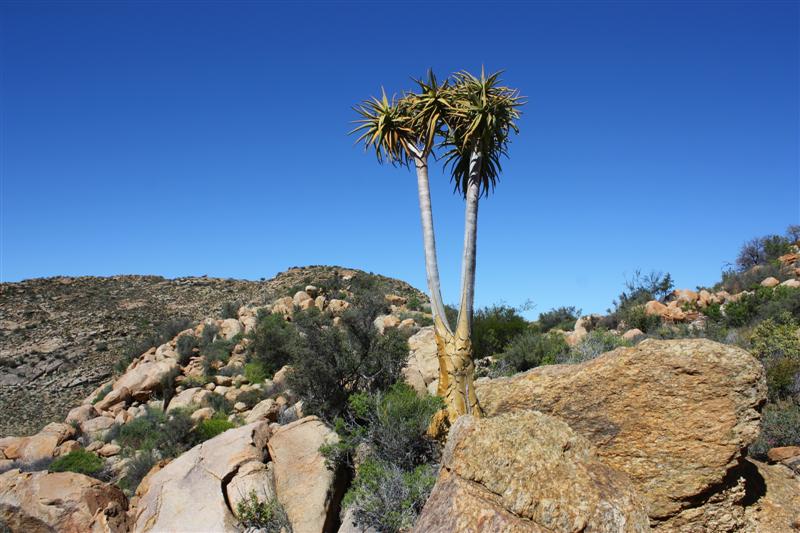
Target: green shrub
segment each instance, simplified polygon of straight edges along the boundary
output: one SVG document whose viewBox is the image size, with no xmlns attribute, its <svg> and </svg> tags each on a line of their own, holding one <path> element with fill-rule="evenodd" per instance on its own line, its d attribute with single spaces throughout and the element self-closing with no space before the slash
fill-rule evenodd
<svg viewBox="0 0 800 533">
<path fill-rule="evenodd" d="M 118 484 L 121 489 L 130 497 L 134 494 L 141 481 L 158 461 L 153 450 L 143 450 L 132 455 L 125 468 L 125 472 Z"/>
<path fill-rule="evenodd" d="M 50 464 L 49 470 L 52 472 L 73 472 L 88 475 L 92 475 L 97 473 L 103 469 L 104 464 L 102 459 L 94 453 L 82 449 L 78 449 L 56 459 Z"/>
<path fill-rule="evenodd" d="M 800 446 L 800 405 L 790 400 L 782 400 L 774 403 L 768 403 L 762 413 L 761 428 L 760 435 L 750 448 L 750 453 L 759 459 L 765 457 L 768 450 L 774 447 L 793 446 Z"/>
<path fill-rule="evenodd" d="M 393 533 L 410 529 L 414 524 L 431 491 L 436 480 L 436 470 L 430 465 L 421 465 L 410 471 L 404 471 L 395 465 L 369 458 L 360 467 L 351 487 L 345 495 L 342 505 L 344 509 L 352 509 L 356 526 L 365 529 L 372 527 L 379 531 Z"/>
<path fill-rule="evenodd" d="M 661 320 L 659 316 L 655 315 L 650 315 L 646 313 L 644 305 L 631 305 L 620 309 L 618 316 L 621 322 L 623 322 L 628 329 L 637 328 L 646 333 L 653 331 L 661 326 Z"/>
<path fill-rule="evenodd" d="M 378 334 L 373 323 L 377 315 L 383 312 L 385 306 L 379 302 L 361 302 L 356 304 L 344 314 L 340 327 L 333 327 L 330 318 L 314 309 L 294 314 L 294 323 L 301 334 L 291 361 L 293 370 L 288 377 L 288 387 L 301 397 L 308 411 L 330 421 L 343 414 L 348 408 L 347 398 L 351 394 L 385 389 L 399 380 L 408 355 L 407 339 L 397 330 L 389 330 L 383 335 Z"/>
<path fill-rule="evenodd" d="M 234 423 L 221 416 L 217 416 L 201 421 L 194 430 L 196 440 L 194 441 L 197 443 L 203 442 L 216 436 L 231 428 L 235 427 Z"/>
<path fill-rule="evenodd" d="M 254 489 L 243 498 L 237 502 L 236 511 L 236 515 L 241 526 L 247 530 L 254 529 L 264 533 L 292 533 L 291 524 L 285 511 L 277 499 L 260 499 Z"/>
<path fill-rule="evenodd" d="M 256 327 L 249 337 L 250 342 L 247 348 L 248 361 L 260 363 L 267 376 L 273 374 L 291 360 L 293 355 L 298 349 L 300 342 L 296 329 L 293 324 L 287 322 L 281 314 L 268 313 L 261 310 L 258 314 Z"/>
<path fill-rule="evenodd" d="M 552 329 L 573 330 L 576 322 L 580 315 L 581 311 L 573 306 L 568 307 L 559 307 L 540 314 L 538 321 L 541 332 L 547 332 Z"/>
<path fill-rule="evenodd" d="M 207 364 L 211 364 L 216 361 L 226 364 L 236 343 L 234 340 L 216 339 L 202 348 L 201 352 L 204 357 Z"/>
<path fill-rule="evenodd" d="M 445 406 L 440 397 L 430 396 L 419 397 L 412 387 L 404 383 L 396 383 L 386 392 L 379 391 L 373 394 L 361 393 L 352 395 L 349 400 L 357 431 L 350 431 L 350 435 L 355 434 L 360 442 L 366 442 L 376 458 L 408 470 L 420 464 L 434 460 L 438 453 L 437 444 L 426 436 L 427 428 L 433 415 Z"/>
<path fill-rule="evenodd" d="M 508 364 L 517 372 L 524 371 L 541 365 L 554 364 L 568 352 L 569 348 L 562 334 L 552 331 L 544 334 L 533 331 L 529 331 L 514 339 L 503 353 L 498 356 L 499 359 Z"/>
<path fill-rule="evenodd" d="M 238 309 L 241 307 L 241 303 L 238 301 L 227 301 L 221 306 L 220 315 L 222 319 L 238 318 Z"/>
<path fill-rule="evenodd" d="M 260 361 L 253 361 L 244 365 L 244 377 L 251 383 L 262 383 L 267 377 L 267 373 L 262 362 Z"/>
<path fill-rule="evenodd" d="M 206 323 L 203 327 L 200 339 L 200 346 L 205 347 L 211 344 L 216 338 L 219 332 L 219 329 L 217 325 L 212 323 Z"/>
<path fill-rule="evenodd" d="M 176 344 L 176 349 L 180 357 L 179 362 L 182 365 L 186 365 L 194 354 L 194 349 L 199 348 L 200 342 L 196 336 L 189 334 L 185 334 L 178 337 Z"/>
<path fill-rule="evenodd" d="M 212 408 L 216 413 L 227 415 L 232 413 L 233 409 L 233 403 L 222 395 L 220 394 L 213 394 L 208 397 L 208 406 Z"/>
<path fill-rule="evenodd" d="M 474 312 L 472 328 L 472 345 L 475 358 L 480 358 L 493 355 L 502 351 L 510 341 L 528 329 L 528 322 L 519 314 L 515 308 L 504 305 L 495 305 L 479 309 Z"/>
<path fill-rule="evenodd" d="M 139 450 L 150 451 L 157 451 L 162 458 L 175 457 L 193 445 L 191 431 L 193 424 L 189 411 L 182 409 L 176 409 L 166 413 L 159 409 L 148 408 L 145 414 L 132 420 L 118 428 L 118 433 L 107 436 L 107 438 L 116 438 L 123 450 L 130 455 Z"/>
<path fill-rule="evenodd" d="M 755 327 L 750 338 L 750 345 L 752 353 L 761 360 L 765 367 L 767 378 L 768 393 L 771 399 L 788 397 L 800 392 L 800 339 L 797 334 L 798 326 L 793 317 L 787 313 L 783 313 L 774 320 L 770 318 L 765 320 Z"/>
<path fill-rule="evenodd" d="M 194 375 L 190 376 L 186 376 L 180 384 L 186 388 L 202 387 L 208 383 L 209 383 L 209 378 L 207 375 L 197 376 Z"/>
<path fill-rule="evenodd" d="M 408 299 L 406 305 L 407 309 L 414 311 L 420 311 L 422 308 L 422 304 L 419 297 L 415 294 L 412 294 Z"/>
</svg>

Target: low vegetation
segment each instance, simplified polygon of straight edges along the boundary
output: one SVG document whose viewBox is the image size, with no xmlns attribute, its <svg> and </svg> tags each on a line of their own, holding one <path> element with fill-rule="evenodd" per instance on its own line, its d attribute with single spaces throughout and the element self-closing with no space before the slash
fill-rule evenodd
<svg viewBox="0 0 800 533">
<path fill-rule="evenodd" d="M 56 459 L 50 464 L 49 469 L 52 472 L 73 472 L 88 475 L 95 475 L 104 469 L 104 463 L 102 459 L 94 453 L 82 449 L 78 449 Z"/>
</svg>

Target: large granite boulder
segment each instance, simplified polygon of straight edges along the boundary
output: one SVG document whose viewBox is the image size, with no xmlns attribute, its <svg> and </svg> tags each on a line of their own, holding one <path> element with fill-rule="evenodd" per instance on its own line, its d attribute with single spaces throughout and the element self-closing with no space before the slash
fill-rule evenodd
<svg viewBox="0 0 800 533">
<path fill-rule="evenodd" d="M 265 457 L 265 447 L 269 429 L 266 423 L 258 422 L 227 431 L 189 450 L 147 478 L 146 485 L 141 492 L 137 490 L 137 500 L 135 508 L 130 512 L 135 532 L 181 531 L 186 532 L 235 531 L 237 526 L 237 521 L 229 505 L 227 486 L 242 469 L 252 470 L 247 465 L 252 462 L 263 464 Z"/>
<path fill-rule="evenodd" d="M 738 482 L 734 470 L 741 464 L 742 452 L 755 438 L 759 432 L 760 408 L 766 397 L 764 370 L 757 360 L 740 348 L 701 339 L 646 340 L 632 348 L 620 348 L 583 364 L 545 366 L 510 378 L 498 379 L 476 385 L 477 393 L 487 416 L 519 411 L 535 410 L 557 416 L 596 446 L 598 457 L 606 464 L 628 475 L 647 502 L 653 525 L 665 525 L 683 509 L 695 509 Z"/>
<path fill-rule="evenodd" d="M 440 533 L 492 531 L 550 533 L 606 532 L 611 533 L 644 532 L 649 530 L 646 505 L 627 476 L 599 461 L 591 444 L 558 419 L 535 411 L 525 411 L 484 419 L 461 416 L 450 430 L 438 480 L 414 528 L 417 533 Z"/>
<path fill-rule="evenodd" d="M 12 459 L 27 463 L 32 463 L 54 457 L 55 452 L 59 445 L 75 436 L 77 431 L 72 425 L 60 423 L 50 423 L 35 435 L 23 437 L 7 437 L 0 440 L 0 451 L 6 459 Z"/>
<path fill-rule="evenodd" d="M 343 489 L 341 481 L 336 474 L 326 467 L 325 459 L 319 451 L 321 445 L 334 443 L 339 436 L 315 416 L 309 416 L 275 429 L 268 443 L 269 455 L 273 464 L 275 488 L 278 499 L 285 509 L 293 529 L 293 533 L 322 533 L 334 530 L 337 521 L 338 505 Z"/>
<path fill-rule="evenodd" d="M 116 487 L 84 475 L 70 472 L 55 473 L 41 472 L 24 472 L 14 469 L 0 475 L 0 525 L 5 524 L 10 531 L 31 533 L 46 532 L 72 533 L 99 532 L 121 533 L 127 531 L 127 500 L 122 492 Z"/>
</svg>

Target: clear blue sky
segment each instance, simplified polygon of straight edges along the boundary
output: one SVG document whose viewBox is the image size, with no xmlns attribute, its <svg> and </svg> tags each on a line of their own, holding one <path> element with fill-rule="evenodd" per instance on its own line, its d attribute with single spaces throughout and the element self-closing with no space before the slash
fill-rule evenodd
<svg viewBox="0 0 800 533">
<path fill-rule="evenodd" d="M 681 287 L 713 283 L 744 240 L 800 222 L 800 178 L 798 174 L 798 2 L 433 3 L 113 2 L 24 2 L 0 6 L 2 93 L 2 281 L 57 275 L 159 274 L 170 277 L 196 275 L 259 279 L 298 264 L 340 264 L 385 274 L 426 287 L 414 173 L 378 164 L 347 136 L 354 103 L 380 90 L 401 91 L 430 66 L 442 75 L 461 69 L 506 69 L 505 82 L 520 89 L 529 100 L 496 193 L 480 205 L 476 304 L 536 302 L 535 314 L 557 305 L 576 305 L 587 311 L 604 311 L 634 269 L 669 271 Z M 437 169 L 432 192 L 446 302 L 457 301 L 464 203 L 452 194 L 448 176 Z"/>
</svg>

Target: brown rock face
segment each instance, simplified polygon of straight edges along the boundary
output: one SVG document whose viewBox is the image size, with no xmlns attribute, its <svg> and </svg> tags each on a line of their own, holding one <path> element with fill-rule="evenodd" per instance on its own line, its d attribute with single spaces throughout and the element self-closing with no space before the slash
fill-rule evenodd
<svg viewBox="0 0 800 533">
<path fill-rule="evenodd" d="M 610 533 L 643 532 L 649 530 L 646 504 L 636 492 L 629 478 L 599 461 L 591 444 L 558 419 L 535 411 L 527 411 L 501 415 L 490 419 L 475 419 L 469 416 L 460 417 L 450 431 L 439 478 L 414 528 L 415 533 L 436 533 L 492 531 L 517 532 L 605 532 Z"/>
<path fill-rule="evenodd" d="M 75 430 L 71 425 L 59 423 L 50 423 L 35 435 L 28 437 L 13 437 L 5 439 L 0 444 L 0 448 L 7 459 L 17 459 L 24 462 L 33 462 L 53 457 L 55 451 L 60 444 L 75 436 Z"/>
<path fill-rule="evenodd" d="M 126 515 L 127 501 L 123 493 L 117 488 L 81 474 L 65 472 L 61 473 L 51 473 L 43 472 L 23 473 L 18 470 L 10 470 L 0 476 L 0 524 L 7 524 L 10 530 L 29 533 L 58 531 L 62 533 L 108 532 L 121 533 L 127 530 Z"/>
<path fill-rule="evenodd" d="M 629 475 L 648 504 L 650 517 L 656 522 L 666 520 L 684 508 L 697 506 L 721 488 L 728 472 L 739 463 L 741 453 L 755 438 L 759 429 L 759 409 L 765 400 L 766 390 L 763 367 L 746 352 L 738 348 L 701 339 L 663 341 L 647 340 L 632 348 L 620 348 L 583 364 L 541 367 L 514 377 L 490 381 L 477 386 L 477 393 L 488 416 L 523 410 L 537 410 L 557 416 L 597 447 L 597 453 L 603 462 Z"/>
</svg>

